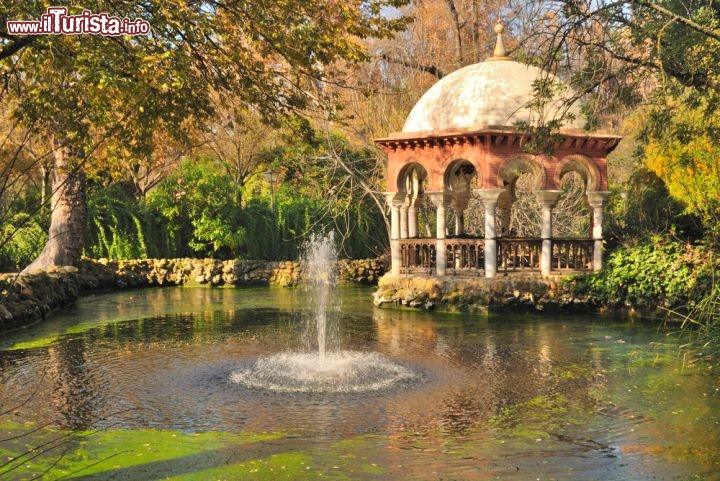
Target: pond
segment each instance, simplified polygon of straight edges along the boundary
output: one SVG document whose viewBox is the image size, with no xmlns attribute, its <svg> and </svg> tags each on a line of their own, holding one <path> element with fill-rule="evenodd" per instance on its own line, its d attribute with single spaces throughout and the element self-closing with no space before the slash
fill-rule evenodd
<svg viewBox="0 0 720 481">
<path fill-rule="evenodd" d="M 167 288 L 127 291 L 83 298 L 74 306 L 29 329 L 3 336 L 0 345 L 0 479 L 143 480 L 298 479 L 503 480 L 661 480 L 720 479 L 720 395 L 718 379 L 700 368 L 687 366 L 679 355 L 676 328 L 593 315 L 561 315 L 505 314 L 480 317 L 373 308 L 369 288 L 339 288 L 332 297 L 337 349 L 380 356 L 405 373 L 394 383 L 365 390 L 333 392 L 275 391 L 237 381 L 238 375 L 269 355 L 303 348 L 303 325 L 312 310 L 304 289 L 249 288 L 245 289 Z"/>
</svg>

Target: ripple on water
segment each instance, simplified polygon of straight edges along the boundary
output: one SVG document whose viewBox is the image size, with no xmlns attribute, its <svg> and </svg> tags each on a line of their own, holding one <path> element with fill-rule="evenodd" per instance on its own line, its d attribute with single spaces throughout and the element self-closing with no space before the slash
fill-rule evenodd
<svg viewBox="0 0 720 481">
<path fill-rule="evenodd" d="M 417 374 L 410 369 L 394 362 L 377 353 L 352 351 L 338 351 L 321 356 L 316 353 L 286 352 L 258 359 L 249 365 L 233 371 L 230 375 L 231 382 L 253 389 L 289 393 L 350 393 L 379 391 L 391 388 L 403 383 L 410 382 L 417 378 Z"/>
</svg>

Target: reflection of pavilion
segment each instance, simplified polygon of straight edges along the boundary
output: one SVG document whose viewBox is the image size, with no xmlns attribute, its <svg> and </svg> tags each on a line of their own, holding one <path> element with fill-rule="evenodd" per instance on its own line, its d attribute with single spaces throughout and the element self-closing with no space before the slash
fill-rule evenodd
<svg viewBox="0 0 720 481">
<path fill-rule="evenodd" d="M 426 92 L 410 113 L 401 132 L 375 142 L 388 153 L 387 200 L 391 209 L 392 274 L 419 272 L 441 276 L 459 272 L 484 273 L 485 277 L 494 277 L 499 269 L 507 271 L 528 270 L 548 275 L 557 270 L 599 270 L 602 265 L 602 211 L 608 196 L 606 157 L 619 143 L 619 136 L 584 132 L 579 109 L 572 101 L 569 89 L 551 75 L 537 68 L 521 64 L 508 58 L 501 39 L 502 27 L 496 26 L 498 38 L 494 56 L 483 62 L 465 67 L 445 77 Z M 591 211 L 591 232 L 588 238 L 553 238 L 553 209 L 563 192 L 560 188 L 562 177 L 574 171 L 583 179 L 585 200 Z M 518 177 L 524 173 L 533 174 L 533 190 L 542 210 L 542 228 L 538 238 L 518 238 L 509 236 L 509 211 L 515 199 L 515 187 Z M 534 138 L 531 132 L 518 129 L 514 125 L 547 126 L 549 121 L 558 121 L 564 125 L 552 140 L 551 154 L 529 155 L 524 147 Z M 484 238 L 475 239 L 465 235 L 464 216 L 472 193 L 476 193 L 484 203 Z M 430 199 L 436 211 L 435 238 L 420 238 L 418 230 L 418 208 L 425 197 Z M 544 104 L 532 95 L 539 85 L 550 86 L 554 95 Z M 454 212 L 454 236 L 447 236 L 446 214 Z"/>
</svg>

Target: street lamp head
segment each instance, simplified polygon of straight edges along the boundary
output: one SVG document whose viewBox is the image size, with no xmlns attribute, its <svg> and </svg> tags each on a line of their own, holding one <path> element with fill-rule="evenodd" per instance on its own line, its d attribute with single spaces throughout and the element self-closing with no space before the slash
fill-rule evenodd
<svg viewBox="0 0 720 481">
<path fill-rule="evenodd" d="M 274 184 L 278 182 L 279 176 L 279 172 L 276 171 L 272 169 L 268 169 L 267 171 L 263 172 L 263 174 L 265 178 L 270 184 Z"/>
</svg>

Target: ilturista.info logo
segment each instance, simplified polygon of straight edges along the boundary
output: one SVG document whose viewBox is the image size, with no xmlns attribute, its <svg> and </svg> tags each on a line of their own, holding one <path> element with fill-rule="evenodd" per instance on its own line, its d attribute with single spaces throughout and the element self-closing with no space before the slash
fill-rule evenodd
<svg viewBox="0 0 720 481">
<path fill-rule="evenodd" d="M 67 7 L 49 7 L 39 20 L 29 21 L 17 20 L 7 21 L 7 32 L 12 35 L 37 35 L 60 34 L 64 35 L 87 34 L 108 36 L 131 35 L 145 35 L 151 32 L 150 24 L 143 19 L 139 18 L 133 20 L 110 15 L 106 13 L 93 13 L 89 10 L 84 10 L 78 15 L 68 15 Z"/>
</svg>

